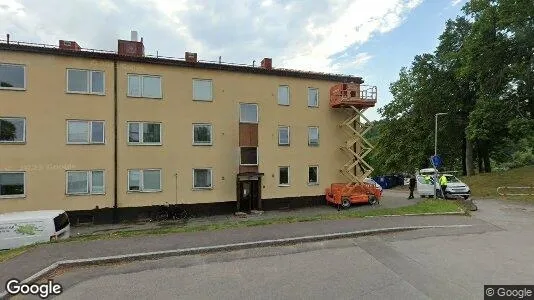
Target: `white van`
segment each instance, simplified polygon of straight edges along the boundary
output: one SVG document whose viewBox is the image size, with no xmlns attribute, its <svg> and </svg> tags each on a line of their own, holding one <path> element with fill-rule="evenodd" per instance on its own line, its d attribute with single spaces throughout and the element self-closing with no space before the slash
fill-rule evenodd
<svg viewBox="0 0 534 300">
<path fill-rule="evenodd" d="M 10 249 L 40 242 L 46 242 L 58 239 L 65 239 L 70 237 L 70 224 L 68 216 L 65 211 L 57 210 L 43 210 L 41 211 L 33 211 L 17 212 L 0 214 L 0 250 Z"/>
<path fill-rule="evenodd" d="M 436 171 L 434 168 L 429 168 L 425 169 L 421 169 L 417 177 L 417 190 L 418 194 L 422 197 L 434 197 L 435 193 L 435 190 L 440 190 L 441 188 L 439 184 L 439 176 L 445 175 L 448 182 L 447 187 L 445 193 L 453 195 L 460 195 L 467 199 L 471 192 L 469 187 L 465 183 L 461 182 L 458 178 L 451 174 L 445 173 L 437 173 L 438 178 L 434 178 Z M 425 181 L 425 175 L 430 176 L 430 181 L 429 183 Z"/>
</svg>

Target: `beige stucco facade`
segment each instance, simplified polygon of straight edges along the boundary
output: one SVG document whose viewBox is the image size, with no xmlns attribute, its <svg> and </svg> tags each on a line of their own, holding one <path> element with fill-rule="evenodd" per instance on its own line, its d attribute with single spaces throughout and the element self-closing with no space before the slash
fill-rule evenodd
<svg viewBox="0 0 534 300">
<path fill-rule="evenodd" d="M 0 212 L 42 209 L 85 210 L 114 206 L 115 187 L 118 207 L 136 207 L 168 203 L 191 204 L 236 201 L 236 176 L 239 170 L 239 102 L 257 103 L 259 108 L 258 142 L 259 172 L 264 173 L 261 193 L 263 199 L 322 195 L 331 182 L 344 182 L 339 170 L 348 158 L 338 149 L 346 137 L 338 125 L 345 117 L 341 111 L 329 107 L 329 88 L 337 82 L 277 76 L 123 61 L 117 61 L 117 183 L 115 186 L 114 96 L 114 60 L 7 51 L 0 51 L 0 63 L 22 64 L 26 66 L 26 90 L 0 90 L 0 117 L 24 117 L 26 121 L 26 143 L 16 144 L 0 144 L 0 171 L 25 171 L 25 196 L 14 198 L 0 197 Z M 99 70 L 105 72 L 105 96 L 66 93 L 66 72 L 68 68 Z M 76 196 L 66 194 L 66 170 L 105 170 L 105 194 Z M 71 145 L 66 142 L 66 123 L 67 119 L 94 120 L 105 121 L 105 145 Z M 128 83 L 127 76 L 131 73 L 162 76 L 162 99 L 137 98 L 127 97 Z M 162 127 L 162 145 L 129 145 L 127 122 L 142 121 L 160 122 Z M 161 169 L 161 192 L 128 192 L 128 169 Z M 192 123 L 212 123 L 212 146 L 193 146 Z M 193 168 L 212 168 L 213 188 L 204 190 L 193 190 Z M 193 79 L 212 79 L 212 101 L 193 101 Z M 288 85 L 290 89 L 290 106 L 284 106 L 277 104 L 278 85 Z M 278 146 L 278 129 L 280 125 L 290 126 L 290 146 Z M 308 146 L 308 126 L 319 126 L 320 146 Z M 289 186 L 278 186 L 278 166 L 290 166 Z M 308 87 L 319 88 L 319 107 L 308 107 Z M 309 165 L 319 166 L 319 182 L 316 186 L 307 184 Z"/>
</svg>

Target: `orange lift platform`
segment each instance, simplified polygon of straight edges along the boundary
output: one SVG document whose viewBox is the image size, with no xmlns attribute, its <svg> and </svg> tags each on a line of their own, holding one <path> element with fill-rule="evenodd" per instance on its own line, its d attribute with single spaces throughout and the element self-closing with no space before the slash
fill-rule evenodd
<svg viewBox="0 0 534 300">
<path fill-rule="evenodd" d="M 371 129 L 370 122 L 363 114 L 365 110 L 375 106 L 377 99 L 377 90 L 376 86 L 368 86 L 355 83 L 340 83 L 330 87 L 330 107 L 345 113 L 348 117 L 338 125 L 348 136 L 346 142 L 338 147 L 348 157 L 348 161 L 342 167 L 339 171 L 343 174 L 347 181 L 346 183 L 333 183 L 325 191 L 327 202 L 338 207 L 349 208 L 351 204 L 362 203 L 368 203 L 372 205 L 379 203 L 381 196 L 381 191 L 373 184 L 366 183 L 366 178 L 372 173 L 373 169 L 364 159 L 372 150 L 374 146 L 363 136 Z"/>
</svg>

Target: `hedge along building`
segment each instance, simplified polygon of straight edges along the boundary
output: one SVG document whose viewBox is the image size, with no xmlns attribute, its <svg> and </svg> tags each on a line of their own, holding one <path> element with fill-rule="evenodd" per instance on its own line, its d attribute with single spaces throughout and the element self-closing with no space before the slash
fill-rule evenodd
<svg viewBox="0 0 534 300">
<path fill-rule="evenodd" d="M 329 89 L 337 83 L 353 83 L 358 87 L 364 81 L 359 77 L 272 68 L 272 59 L 264 58 L 259 67 L 199 61 L 196 54 L 187 52 L 185 60 L 145 56 L 143 40 L 137 42 L 137 34 L 132 32 L 132 40 L 118 40 L 118 52 L 81 49 L 75 41 L 60 41 L 58 47 L 1 40 L 0 48 L 0 212 L 49 209 L 63 209 L 69 211 L 74 223 L 82 219 L 100 223 L 118 219 L 148 216 L 155 206 L 167 203 L 185 205 L 194 212 L 211 213 L 273 209 L 324 203 L 324 190 L 331 182 L 344 182 L 340 167 L 348 160 L 338 149 L 347 139 L 338 126 L 347 117 L 329 106 Z"/>
</svg>

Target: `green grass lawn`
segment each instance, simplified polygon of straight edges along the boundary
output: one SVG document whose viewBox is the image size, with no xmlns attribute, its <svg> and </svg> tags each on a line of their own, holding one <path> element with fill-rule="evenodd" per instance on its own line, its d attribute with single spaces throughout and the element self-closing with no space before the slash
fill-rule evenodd
<svg viewBox="0 0 534 300">
<path fill-rule="evenodd" d="M 383 208 L 362 211 L 355 209 L 342 210 L 338 212 L 311 216 L 294 216 L 264 219 L 260 220 L 242 220 L 228 221 L 209 224 L 195 225 L 175 225 L 163 226 L 158 228 L 141 230 L 126 230 L 110 233 L 76 236 L 64 241 L 59 241 L 56 243 L 71 242 L 79 242 L 92 240 L 111 239 L 137 236 L 159 234 L 164 234 L 188 232 L 208 231 L 240 228 L 269 225 L 272 224 L 287 224 L 291 223 L 304 222 L 328 220 L 340 220 L 345 219 L 391 215 L 406 215 L 432 213 L 449 213 L 454 212 L 465 213 L 458 202 L 447 200 L 427 199 L 416 204 L 398 208 Z M 40 245 L 32 245 L 15 249 L 0 251 L 0 262 L 10 259 Z"/>
<path fill-rule="evenodd" d="M 498 195 L 497 190 L 498 186 L 534 186 L 534 166 L 522 167 L 505 171 L 488 173 L 484 173 L 469 177 L 463 177 L 462 179 L 471 189 L 473 197 L 478 198 L 485 198 L 500 199 L 503 197 Z M 513 199 L 534 201 L 534 195 L 528 196 L 510 196 L 506 199 Z M 515 190 L 513 191 L 517 193 L 524 192 L 531 192 L 533 191 L 525 190 L 521 191 Z"/>
</svg>

